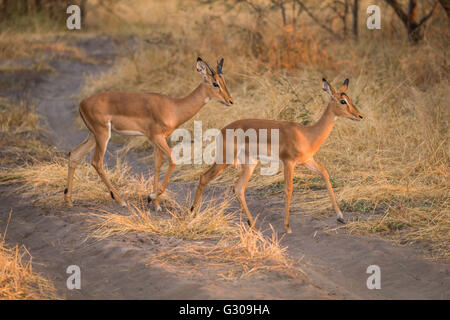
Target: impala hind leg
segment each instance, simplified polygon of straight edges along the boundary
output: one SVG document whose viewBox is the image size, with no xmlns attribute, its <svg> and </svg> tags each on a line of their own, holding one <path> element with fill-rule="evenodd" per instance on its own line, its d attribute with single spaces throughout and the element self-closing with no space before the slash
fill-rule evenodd
<svg viewBox="0 0 450 320">
<path fill-rule="evenodd" d="M 295 165 L 296 164 L 292 161 L 284 161 L 284 171 L 285 193 L 285 217 L 284 226 L 286 233 L 291 233 L 292 231 L 290 225 L 290 203 L 293 190 L 293 173 Z"/>
<path fill-rule="evenodd" d="M 236 196 L 240 202 L 241 208 L 244 212 L 247 218 L 247 222 L 252 228 L 254 225 L 254 220 L 247 206 L 245 196 L 245 190 L 248 182 L 257 164 L 246 164 L 242 166 L 242 171 L 240 176 L 236 182 L 234 187 L 234 191 Z"/>
<path fill-rule="evenodd" d="M 149 202 L 153 200 L 154 201 L 156 210 L 158 211 L 162 210 L 159 204 L 159 196 L 164 193 L 171 175 L 176 165 L 176 159 L 172 151 L 167 143 L 166 138 L 162 137 L 158 137 L 153 139 L 155 145 L 155 166 L 157 171 L 157 175 L 155 171 L 155 183 L 153 193 L 149 195 L 148 200 Z M 159 188 L 159 172 L 162 161 L 162 154 L 168 157 L 169 161 L 169 167 L 160 189 Z M 156 158 L 158 153 L 156 149 L 159 149 L 159 155 L 158 164 Z"/>
<path fill-rule="evenodd" d="M 88 137 L 79 145 L 72 150 L 69 154 L 68 175 L 67 182 L 67 186 L 64 192 L 64 196 L 66 203 L 70 206 L 72 205 L 71 196 L 72 193 L 73 179 L 76 167 L 78 164 L 80 159 L 95 147 L 95 139 L 93 135 L 89 133 Z"/>
<path fill-rule="evenodd" d="M 334 209 L 337 215 L 337 221 L 345 225 L 345 221 L 342 213 L 337 203 L 332 187 L 327 170 L 312 159 L 310 160 L 304 164 L 304 166 L 313 171 L 320 174 L 323 178 L 326 184 L 327 189 Z"/>
<path fill-rule="evenodd" d="M 195 197 L 193 203 L 191 207 L 191 212 L 195 211 L 201 199 L 202 195 L 203 192 L 206 186 L 225 169 L 229 167 L 231 165 L 227 164 L 215 164 L 212 166 L 206 171 L 201 175 L 198 187 L 196 191 Z"/>
<path fill-rule="evenodd" d="M 103 166 L 104 155 L 107 147 L 108 142 L 110 138 L 110 128 L 100 132 L 97 132 L 95 137 L 96 143 L 92 164 L 95 169 L 102 180 L 107 187 L 110 192 L 111 196 L 116 202 L 122 206 L 126 206 L 126 203 L 122 199 L 107 177 L 104 171 Z"/>
<path fill-rule="evenodd" d="M 154 155 L 154 164 L 155 168 L 154 179 L 153 193 L 148 196 L 148 200 L 149 204 L 153 199 L 155 199 L 154 203 L 156 211 L 160 211 L 161 209 L 158 198 L 156 200 L 156 196 L 158 192 L 159 181 L 160 169 L 162 162 L 162 153 L 159 148 L 155 146 Z"/>
</svg>

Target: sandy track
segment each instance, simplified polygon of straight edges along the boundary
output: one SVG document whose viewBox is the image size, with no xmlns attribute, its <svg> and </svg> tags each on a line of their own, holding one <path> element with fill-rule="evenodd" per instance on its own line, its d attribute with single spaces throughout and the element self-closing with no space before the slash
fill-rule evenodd
<svg viewBox="0 0 450 320">
<path fill-rule="evenodd" d="M 309 278 L 295 280 L 277 273 L 260 275 L 247 279 L 231 282 L 216 279 L 216 270 L 205 270 L 201 273 L 195 271 L 195 262 L 192 268 L 176 269 L 155 265 L 147 267 L 148 255 L 160 247 L 174 247 L 181 241 L 173 238 L 134 234 L 126 237 L 98 241 L 86 240 L 89 224 L 81 213 L 86 212 L 89 208 L 77 207 L 70 209 L 37 208 L 30 205 L 17 194 L 7 195 L 12 187 L 2 187 L 0 198 L 0 228 L 6 222 L 9 211 L 13 209 L 13 216 L 8 229 L 7 239 L 9 243 L 25 244 L 33 256 L 35 268 L 53 281 L 61 296 L 71 299 L 173 299 L 309 299 L 313 298 L 376 299 L 384 298 L 391 299 L 448 299 L 450 286 L 448 265 L 426 260 L 420 248 L 397 246 L 385 240 L 344 234 L 340 229 L 334 233 L 325 233 L 324 229 L 337 227 L 334 217 L 320 220 L 304 215 L 298 210 L 292 211 L 292 223 L 293 233 L 283 238 L 283 244 L 288 246 L 291 257 L 302 260 L 302 266 Z M 74 122 L 77 101 L 73 100 L 81 87 L 85 75 L 107 70 L 114 51 L 112 41 L 105 37 L 74 41 L 76 45 L 102 62 L 96 65 L 62 58 L 52 60 L 51 64 L 58 74 L 34 75 L 25 79 L 25 96 L 38 102 L 38 112 L 45 117 L 49 131 L 48 139 L 59 148 L 69 151 L 85 137 L 86 133 L 75 129 Z M 248 191 L 247 199 L 253 212 L 258 212 L 264 223 L 271 223 L 281 234 L 283 205 L 281 196 L 264 198 L 255 191 Z M 82 290 L 66 290 L 66 267 L 72 264 L 79 265 L 82 271 Z M 366 267 L 373 264 L 380 266 L 382 277 L 382 290 L 368 290 L 366 286 Z M 135 172 L 147 169 L 135 155 L 129 155 L 127 161 L 132 164 Z M 169 186 L 183 199 L 182 193 L 195 188 L 195 181 L 180 189 L 172 182 Z M 9 96 L 20 95 L 17 91 L 4 91 Z"/>
</svg>

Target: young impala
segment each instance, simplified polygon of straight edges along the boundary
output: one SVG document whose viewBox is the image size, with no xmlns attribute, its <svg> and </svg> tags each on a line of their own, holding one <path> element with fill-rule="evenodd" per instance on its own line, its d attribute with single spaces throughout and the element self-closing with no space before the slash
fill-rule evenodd
<svg viewBox="0 0 450 320">
<path fill-rule="evenodd" d="M 162 94 L 148 93 L 106 92 L 95 94 L 81 102 L 79 109 L 80 115 L 89 131 L 88 137 L 69 154 L 69 159 L 67 187 L 64 191 L 66 202 L 71 205 L 71 198 L 73 178 L 76 166 L 81 158 L 95 147 L 92 163 L 98 174 L 109 190 L 112 198 L 124 207 L 125 203 L 108 179 L 103 169 L 103 159 L 112 130 L 122 135 L 147 136 L 155 146 L 154 157 L 155 169 L 153 193 L 148 197 L 149 203 L 152 199 L 157 210 L 161 210 L 158 198 L 165 190 L 171 174 L 176 164 L 175 157 L 167 143 L 166 138 L 178 127 L 190 119 L 211 99 L 217 100 L 228 106 L 234 103 L 227 89 L 222 70 L 224 59 L 218 62 L 216 72 L 199 57 L 196 65 L 197 71 L 202 75 L 203 80 L 194 91 L 184 98 L 172 98 Z M 161 187 L 159 190 L 159 176 L 163 155 L 168 158 L 170 165 Z"/>
<path fill-rule="evenodd" d="M 284 226 L 287 233 L 291 233 L 289 221 L 289 211 L 290 201 L 293 189 L 293 172 L 296 164 L 300 164 L 313 171 L 322 175 L 339 222 L 345 223 L 343 216 L 336 201 L 327 170 L 316 162 L 313 157 L 330 134 L 337 118 L 341 116 L 359 121 L 364 117 L 353 104 L 351 99 L 346 93 L 349 81 L 347 78 L 338 92 L 323 78 L 322 88 L 332 97 L 327 108 L 318 122 L 310 126 L 305 126 L 295 122 L 257 119 L 247 119 L 235 121 L 222 129 L 222 136 L 225 137 L 227 129 L 246 131 L 250 129 L 258 130 L 266 130 L 267 141 L 265 154 L 271 155 L 271 130 L 278 130 L 278 156 L 284 166 L 285 194 L 286 199 L 285 208 L 285 219 Z M 253 227 L 254 221 L 245 201 L 245 188 L 256 166 L 257 161 L 238 162 L 236 157 L 238 153 L 237 139 L 233 138 L 223 144 L 222 154 L 226 153 L 227 148 L 233 149 L 234 164 L 241 165 L 242 171 L 234 186 L 234 191 L 246 216 L 249 224 Z M 216 160 L 215 164 L 202 174 L 191 209 L 192 211 L 196 210 L 206 185 L 224 170 L 230 166 L 233 161 L 223 163 Z M 245 140 L 245 158 L 250 160 L 248 141 Z M 255 135 L 259 141 L 261 135 Z M 258 140 L 259 149 L 261 147 Z"/>
</svg>

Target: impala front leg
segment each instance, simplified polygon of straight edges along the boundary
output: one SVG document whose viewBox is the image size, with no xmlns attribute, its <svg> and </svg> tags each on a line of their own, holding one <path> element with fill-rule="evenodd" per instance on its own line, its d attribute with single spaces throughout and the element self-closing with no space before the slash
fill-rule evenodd
<svg viewBox="0 0 450 320">
<path fill-rule="evenodd" d="M 327 170 L 312 159 L 305 163 L 304 162 L 304 166 L 313 171 L 320 174 L 323 178 L 326 184 L 327 189 L 332 202 L 333 207 L 337 215 L 337 221 L 345 225 L 345 221 L 342 213 L 337 203 L 332 187 Z"/>
<path fill-rule="evenodd" d="M 103 168 L 103 164 L 104 156 L 108 142 L 110 138 L 110 132 L 105 131 L 103 132 L 98 131 L 96 138 L 96 144 L 92 161 L 92 165 L 96 170 L 98 174 L 110 192 L 111 197 L 119 204 L 122 206 L 126 206 L 125 201 L 121 198 L 116 190 L 107 177 L 105 172 Z"/>
</svg>

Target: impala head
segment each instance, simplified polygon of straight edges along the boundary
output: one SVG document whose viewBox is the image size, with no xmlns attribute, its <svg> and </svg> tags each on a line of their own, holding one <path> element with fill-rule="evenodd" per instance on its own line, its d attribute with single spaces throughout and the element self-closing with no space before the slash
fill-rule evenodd
<svg viewBox="0 0 450 320">
<path fill-rule="evenodd" d="M 332 109 L 336 116 L 342 116 L 348 118 L 352 120 L 359 121 L 363 119 L 363 116 L 353 103 L 350 97 L 346 93 L 347 88 L 348 90 L 349 79 L 345 79 L 343 84 L 339 91 L 335 91 L 335 90 L 328 82 L 325 78 L 323 78 L 322 86 L 323 90 L 327 92 L 332 98 L 331 105 Z"/>
<path fill-rule="evenodd" d="M 233 101 L 229 92 L 228 92 L 222 70 L 224 61 L 223 57 L 217 64 L 217 68 L 216 71 L 212 68 L 204 61 L 198 56 L 197 63 L 197 70 L 202 76 L 205 83 L 207 83 L 208 92 L 210 98 L 215 99 L 224 104 L 228 106 L 232 105 Z"/>
</svg>

